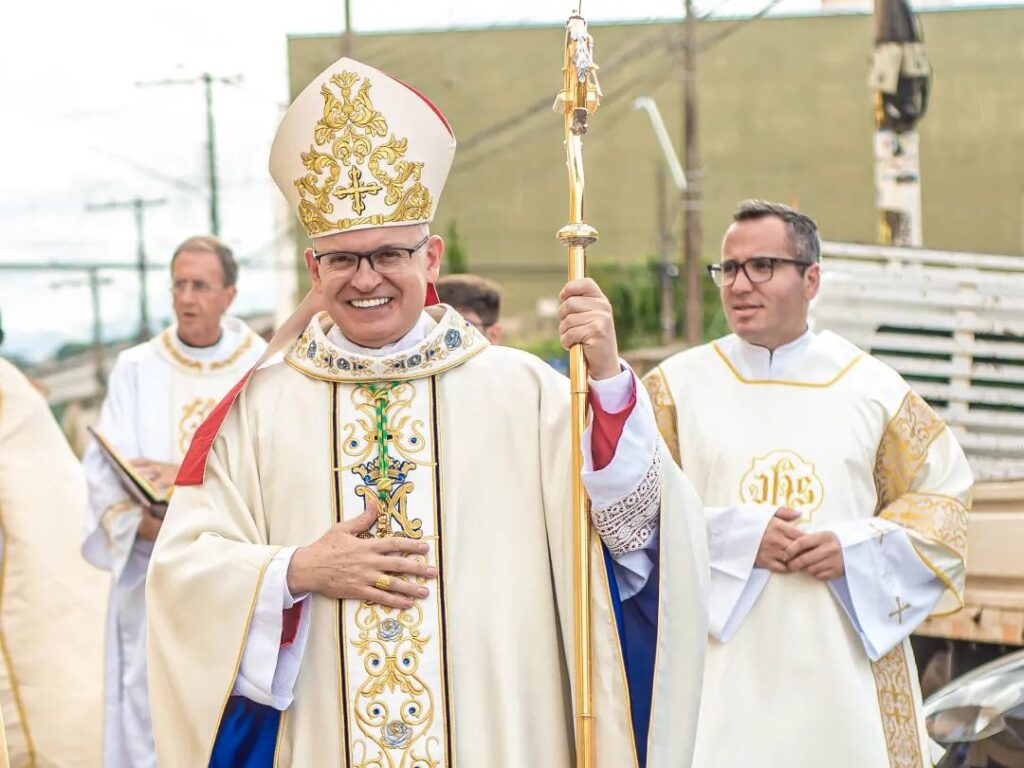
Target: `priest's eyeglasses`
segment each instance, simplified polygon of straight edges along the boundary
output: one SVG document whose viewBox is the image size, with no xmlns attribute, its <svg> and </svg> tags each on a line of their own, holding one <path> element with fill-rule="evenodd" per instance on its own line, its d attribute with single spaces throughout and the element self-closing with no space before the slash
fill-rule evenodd
<svg viewBox="0 0 1024 768">
<path fill-rule="evenodd" d="M 394 274 L 405 270 L 411 262 L 412 255 L 426 244 L 429 239 L 428 234 L 417 245 L 410 247 L 390 246 L 370 252 L 352 252 L 338 251 L 319 254 L 314 251 L 314 258 L 318 263 L 322 271 L 334 274 L 350 275 L 356 273 L 364 259 L 369 262 L 371 268 L 380 274 Z"/>
<path fill-rule="evenodd" d="M 768 282 L 773 278 L 775 264 L 793 264 L 803 268 L 811 266 L 810 262 L 786 258 L 765 256 L 757 256 L 742 262 L 728 260 L 718 264 L 711 264 L 707 266 L 708 273 L 715 284 L 720 287 L 732 286 L 741 270 L 751 284 L 759 284 Z"/>
</svg>

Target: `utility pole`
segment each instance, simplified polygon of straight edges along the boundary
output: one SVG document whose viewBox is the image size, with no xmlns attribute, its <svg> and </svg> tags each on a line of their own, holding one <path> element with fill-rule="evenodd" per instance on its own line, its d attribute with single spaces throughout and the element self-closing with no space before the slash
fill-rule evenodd
<svg viewBox="0 0 1024 768">
<path fill-rule="evenodd" d="M 685 13 L 683 35 L 684 44 L 683 71 L 683 116 L 684 128 L 683 149 L 687 187 L 683 194 L 685 222 L 682 255 L 685 291 L 685 339 L 688 345 L 695 346 L 703 342 L 703 314 L 701 260 L 702 231 L 701 226 L 703 172 L 698 143 L 697 63 L 696 18 L 692 0 L 684 0 Z"/>
<path fill-rule="evenodd" d="M 100 292 L 101 285 L 109 285 L 112 281 L 108 278 L 100 278 L 98 266 L 83 267 L 87 274 L 87 280 L 70 280 L 58 281 L 51 284 L 52 288 L 57 289 L 65 287 L 78 287 L 86 285 L 90 288 L 92 315 L 92 348 L 96 380 L 101 390 L 106 387 L 106 379 L 104 369 L 104 351 L 103 347 Z"/>
<path fill-rule="evenodd" d="M 874 0 L 874 54 L 869 83 L 874 93 L 876 206 L 879 212 L 880 242 L 886 245 L 923 246 L 918 124 L 926 112 L 930 87 L 931 69 L 915 16 L 905 0 Z"/>
<path fill-rule="evenodd" d="M 220 236 L 220 231 L 218 175 L 216 163 L 215 120 L 213 105 L 213 83 L 236 84 L 241 80 L 241 76 L 218 77 L 204 71 L 198 78 L 182 79 L 170 79 L 148 82 L 137 82 L 135 86 L 144 87 L 202 84 L 204 88 L 205 106 L 207 170 L 209 193 L 209 217 L 211 234 Z"/>
<path fill-rule="evenodd" d="M 140 324 L 138 338 L 140 342 L 147 340 L 150 336 L 150 330 L 148 306 L 148 295 L 146 283 L 147 269 L 147 258 L 145 249 L 144 226 L 144 213 L 146 208 L 159 206 L 167 203 L 166 199 L 146 199 L 139 197 L 124 201 L 114 201 L 86 206 L 87 210 L 93 212 L 121 209 L 132 209 L 135 224 L 137 252 L 137 268 L 139 276 L 140 288 L 139 298 L 140 304 Z"/>
<path fill-rule="evenodd" d="M 667 346 L 673 342 L 676 334 L 676 318 L 673 282 L 679 277 L 679 270 L 671 261 L 670 253 L 671 241 L 672 212 L 668 209 L 668 199 L 665 192 L 666 168 L 670 171 L 677 195 L 681 195 L 687 186 L 687 181 L 656 103 L 652 98 L 644 96 L 634 99 L 634 108 L 646 111 L 666 162 L 657 164 L 657 207 L 659 255 L 659 273 L 661 281 L 661 302 L 660 323 L 662 331 L 662 344 Z"/>
<path fill-rule="evenodd" d="M 676 333 L 676 316 L 674 296 L 674 281 L 678 278 L 679 270 L 672 262 L 670 252 L 672 238 L 670 228 L 671 215 L 666 187 L 666 173 L 663 164 L 659 163 L 657 167 L 657 191 L 659 262 L 659 271 L 661 295 L 660 310 L 661 342 L 663 346 L 668 346 L 674 341 Z"/>
<path fill-rule="evenodd" d="M 342 56 L 351 58 L 353 49 L 353 42 L 351 18 L 351 0 L 344 0 L 344 28 L 342 40 Z"/>
</svg>

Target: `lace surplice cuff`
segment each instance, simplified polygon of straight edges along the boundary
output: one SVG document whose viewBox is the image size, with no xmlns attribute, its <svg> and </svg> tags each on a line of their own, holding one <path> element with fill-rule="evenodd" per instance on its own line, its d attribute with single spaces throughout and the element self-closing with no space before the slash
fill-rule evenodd
<svg viewBox="0 0 1024 768">
<path fill-rule="evenodd" d="M 657 529 L 661 498 L 661 462 L 660 449 L 656 449 L 651 465 L 635 489 L 621 500 L 606 509 L 591 509 L 591 520 L 612 556 L 618 557 L 645 547 Z"/>
</svg>

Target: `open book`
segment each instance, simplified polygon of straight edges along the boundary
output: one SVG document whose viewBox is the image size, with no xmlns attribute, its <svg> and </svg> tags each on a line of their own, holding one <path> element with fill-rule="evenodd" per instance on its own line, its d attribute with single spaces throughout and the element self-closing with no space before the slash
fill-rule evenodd
<svg viewBox="0 0 1024 768">
<path fill-rule="evenodd" d="M 104 456 L 114 471 L 124 488 L 135 501 L 144 507 L 157 517 L 162 518 L 165 513 L 170 497 L 169 493 L 156 487 L 133 467 L 128 460 L 115 449 L 112 444 L 92 427 L 87 427 L 89 433 L 94 437 Z"/>
</svg>

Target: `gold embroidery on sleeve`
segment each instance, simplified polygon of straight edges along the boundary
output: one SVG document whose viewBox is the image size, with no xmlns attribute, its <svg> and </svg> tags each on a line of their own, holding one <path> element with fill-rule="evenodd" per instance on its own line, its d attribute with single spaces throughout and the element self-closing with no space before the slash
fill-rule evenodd
<svg viewBox="0 0 1024 768">
<path fill-rule="evenodd" d="M 876 456 L 874 477 L 877 494 L 876 514 L 909 490 L 912 480 L 923 464 L 930 446 L 946 427 L 942 421 L 921 397 L 911 390 L 907 394 L 897 412 L 885 429 Z"/>
<path fill-rule="evenodd" d="M 653 405 L 657 427 L 668 447 L 671 455 L 676 464 L 681 466 L 676 405 L 661 367 L 654 369 L 643 377 L 643 381 Z"/>
<path fill-rule="evenodd" d="M 957 499 L 944 495 L 921 493 L 905 493 L 896 499 L 879 512 L 879 516 L 916 532 L 926 539 L 944 545 L 962 560 L 966 560 L 967 538 L 968 508 Z"/>
</svg>

